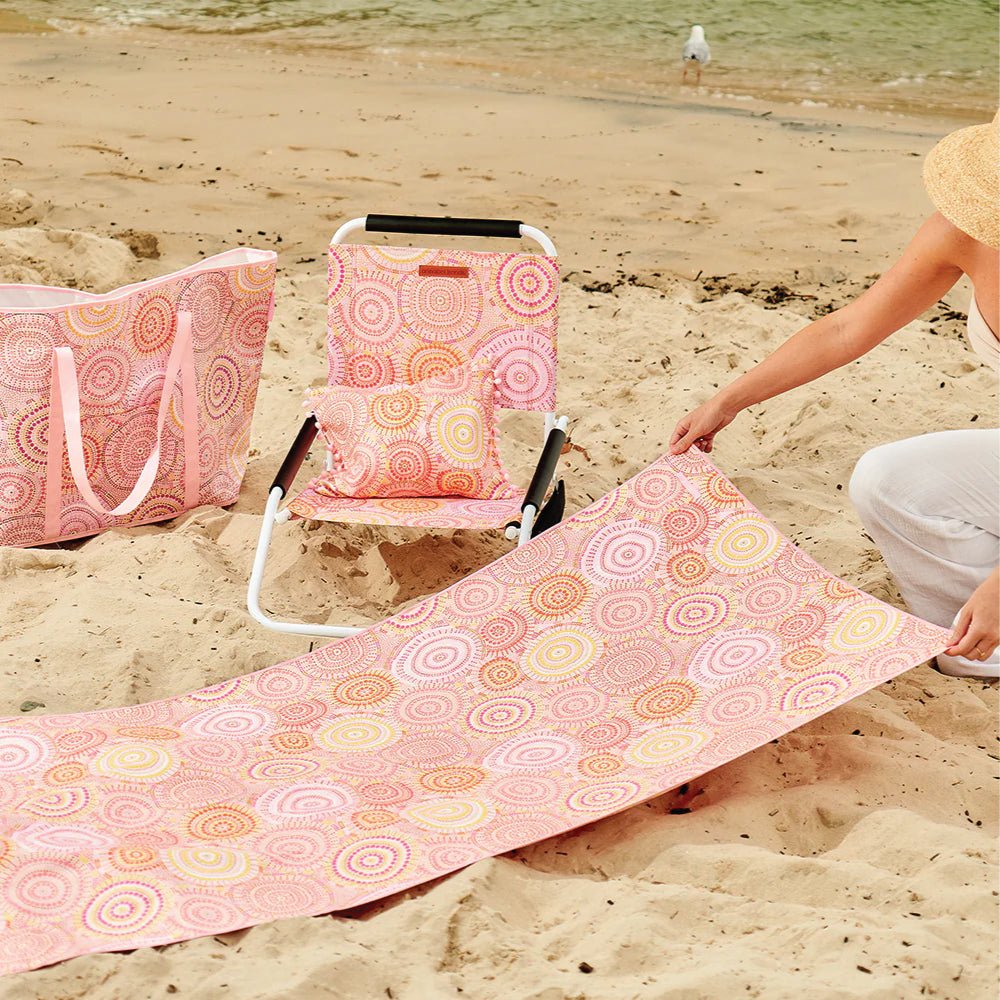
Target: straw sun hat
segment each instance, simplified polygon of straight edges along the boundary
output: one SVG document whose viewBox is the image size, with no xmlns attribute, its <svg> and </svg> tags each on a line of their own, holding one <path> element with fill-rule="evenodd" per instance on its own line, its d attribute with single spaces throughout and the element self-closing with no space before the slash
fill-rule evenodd
<svg viewBox="0 0 1000 1000">
<path fill-rule="evenodd" d="M 998 171 L 1000 167 L 999 114 L 990 123 L 963 128 L 946 136 L 931 150 L 924 163 L 923 176 L 926 189 L 937 210 L 960 230 L 980 242 L 995 249 L 1000 248 L 1000 206 L 998 202 Z"/>
</svg>

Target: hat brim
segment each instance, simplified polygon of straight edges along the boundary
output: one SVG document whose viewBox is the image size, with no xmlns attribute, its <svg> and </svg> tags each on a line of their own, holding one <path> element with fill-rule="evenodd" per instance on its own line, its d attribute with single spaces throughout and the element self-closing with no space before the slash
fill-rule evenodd
<svg viewBox="0 0 1000 1000">
<path fill-rule="evenodd" d="M 925 160 L 923 174 L 926 190 L 936 209 L 958 229 L 985 245 L 996 249 L 1000 248 L 1000 209 L 998 205 L 998 167 L 997 118 L 992 123 L 964 128 L 945 136 L 931 151 Z"/>
</svg>

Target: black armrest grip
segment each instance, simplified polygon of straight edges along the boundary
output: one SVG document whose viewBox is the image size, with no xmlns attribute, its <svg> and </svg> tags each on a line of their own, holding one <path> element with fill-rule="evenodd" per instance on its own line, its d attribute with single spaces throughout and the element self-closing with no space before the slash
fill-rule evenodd
<svg viewBox="0 0 1000 1000">
<path fill-rule="evenodd" d="M 522 511 L 530 504 L 538 512 L 544 499 L 546 491 L 553 478 L 567 435 L 565 431 L 557 427 L 550 431 L 522 504 Z"/>
<path fill-rule="evenodd" d="M 280 488 L 283 496 L 287 495 L 302 464 L 318 433 L 318 428 L 314 416 L 308 416 L 304 422 L 298 432 L 290 449 L 282 463 L 273 481 L 270 489 Z"/>
<path fill-rule="evenodd" d="M 366 218 L 365 230 L 369 232 L 383 232 L 409 234 L 471 236 L 494 238 L 519 238 L 522 222 L 513 220 L 383 215 L 368 214 Z"/>
</svg>

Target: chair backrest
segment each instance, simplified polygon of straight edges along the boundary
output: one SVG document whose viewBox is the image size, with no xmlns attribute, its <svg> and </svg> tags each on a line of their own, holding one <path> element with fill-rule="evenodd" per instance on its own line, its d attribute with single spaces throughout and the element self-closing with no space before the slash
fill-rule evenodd
<svg viewBox="0 0 1000 1000">
<path fill-rule="evenodd" d="M 556 259 L 547 255 L 341 244 L 331 243 L 329 250 L 328 316 L 328 384 L 370 387 L 418 381 L 473 358 L 489 357 L 497 376 L 499 407 L 549 413 L 555 409 L 559 272 Z"/>
</svg>

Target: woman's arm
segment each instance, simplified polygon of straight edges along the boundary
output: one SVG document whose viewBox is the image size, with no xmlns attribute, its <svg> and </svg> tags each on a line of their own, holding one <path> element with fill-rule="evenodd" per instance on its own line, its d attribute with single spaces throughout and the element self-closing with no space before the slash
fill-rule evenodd
<svg viewBox="0 0 1000 1000">
<path fill-rule="evenodd" d="M 677 423 L 670 442 L 672 454 L 679 454 L 696 442 L 710 452 L 715 434 L 731 422 L 742 409 L 809 382 L 866 354 L 890 335 L 933 305 L 961 277 L 962 269 L 953 262 L 961 257 L 961 246 L 967 238 L 937 212 L 924 223 L 898 261 L 859 298 L 797 332 L 775 352 Z"/>
</svg>

